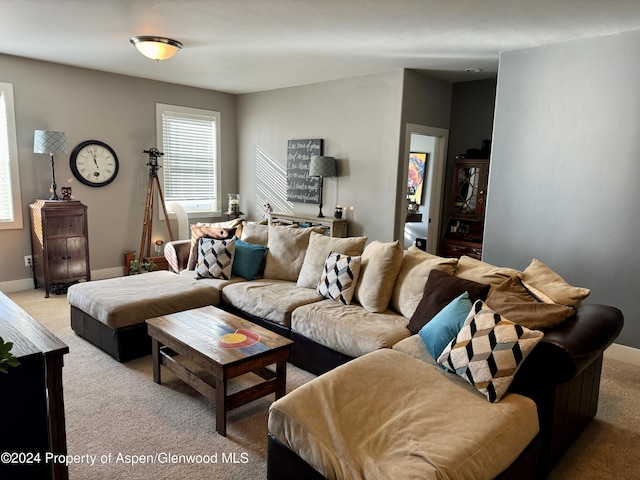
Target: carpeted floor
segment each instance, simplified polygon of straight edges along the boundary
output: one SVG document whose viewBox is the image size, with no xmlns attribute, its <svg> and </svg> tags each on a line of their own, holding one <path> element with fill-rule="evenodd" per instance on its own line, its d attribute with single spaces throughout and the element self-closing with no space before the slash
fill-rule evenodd
<svg viewBox="0 0 640 480">
<path fill-rule="evenodd" d="M 153 383 L 151 355 L 121 364 L 73 333 L 69 325 L 69 308 L 65 295 L 43 298 L 42 290 L 9 293 L 8 296 L 69 346 L 71 352 L 64 357 L 63 375 L 68 451 L 70 455 L 86 456 L 80 462 L 69 466 L 71 480 L 111 479 L 115 478 L 140 479 L 266 479 L 266 449 L 268 409 L 274 398 L 272 394 L 228 413 L 227 438 L 215 432 L 215 404 L 189 387 L 166 370 L 162 372 L 163 385 Z M 287 391 L 311 380 L 314 376 L 289 364 L 287 372 Z M 94 465 L 87 456 L 96 456 Z"/>
<path fill-rule="evenodd" d="M 618 479 L 636 479 L 640 477 L 640 410 L 637 405 L 640 394 L 640 367 L 604 357 L 598 411 L 593 421 L 588 425 L 551 473 L 550 480 L 578 479 L 583 480 Z"/>
<path fill-rule="evenodd" d="M 63 371 L 68 450 L 69 454 L 81 456 L 69 468 L 71 480 L 124 478 L 131 479 L 266 479 L 266 442 L 268 409 L 273 399 L 271 395 L 229 412 L 226 439 L 215 432 L 215 405 L 164 370 L 163 385 L 153 383 L 150 356 L 121 364 L 73 333 L 69 325 L 69 309 L 65 294 L 44 299 L 42 289 L 7 294 L 10 298 L 71 347 Z M 637 398 L 640 393 L 640 368 L 605 358 L 598 414 L 550 475 L 552 480 L 573 479 L 589 480 L 636 478 L 640 459 L 640 411 L 637 407 Z M 288 391 L 309 381 L 314 376 L 291 365 L 288 369 Z"/>
</svg>

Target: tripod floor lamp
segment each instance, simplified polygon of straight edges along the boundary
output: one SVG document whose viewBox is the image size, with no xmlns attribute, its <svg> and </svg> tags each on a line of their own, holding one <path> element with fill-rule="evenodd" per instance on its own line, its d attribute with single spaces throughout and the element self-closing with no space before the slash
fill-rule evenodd
<svg viewBox="0 0 640 480">
<path fill-rule="evenodd" d="M 34 137 L 34 153 L 46 153 L 50 155 L 51 163 L 51 174 L 52 178 L 51 189 L 52 193 L 49 200 L 59 200 L 56 190 L 57 187 L 55 179 L 54 154 L 63 153 L 67 153 L 68 149 L 67 144 L 66 133 L 59 131 L 35 130 Z"/>
<path fill-rule="evenodd" d="M 313 155 L 310 159 L 310 163 L 308 177 L 319 177 L 319 211 L 318 218 L 323 218 L 324 216 L 322 211 L 323 203 L 323 179 L 326 177 L 336 177 L 336 163 L 334 157 L 322 156 Z"/>
</svg>

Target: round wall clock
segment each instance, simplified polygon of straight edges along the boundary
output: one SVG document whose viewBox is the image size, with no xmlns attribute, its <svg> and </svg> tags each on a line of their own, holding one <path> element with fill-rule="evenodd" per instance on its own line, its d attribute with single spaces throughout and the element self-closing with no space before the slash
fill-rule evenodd
<svg viewBox="0 0 640 480">
<path fill-rule="evenodd" d="M 119 168 L 119 162 L 116 154 L 110 146 L 103 142 L 95 140 L 87 140 L 77 145 L 72 152 L 70 158 L 70 164 L 71 170 L 75 177 L 83 184 L 94 187 L 101 187 L 109 184 L 116 178 Z"/>
</svg>

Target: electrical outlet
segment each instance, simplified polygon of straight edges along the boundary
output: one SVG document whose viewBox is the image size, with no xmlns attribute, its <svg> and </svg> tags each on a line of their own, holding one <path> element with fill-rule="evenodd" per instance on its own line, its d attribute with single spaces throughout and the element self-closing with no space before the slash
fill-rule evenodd
<svg viewBox="0 0 640 480">
<path fill-rule="evenodd" d="M 33 263 L 32 255 L 26 255 L 28 256 L 24 256 L 24 263 L 25 267 L 30 267 L 34 264 Z"/>
</svg>

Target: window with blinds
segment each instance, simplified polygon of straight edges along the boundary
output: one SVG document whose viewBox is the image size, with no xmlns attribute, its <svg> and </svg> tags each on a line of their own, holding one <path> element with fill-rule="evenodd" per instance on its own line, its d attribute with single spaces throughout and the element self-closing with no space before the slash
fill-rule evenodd
<svg viewBox="0 0 640 480">
<path fill-rule="evenodd" d="M 190 213 L 206 216 L 218 216 L 220 212 L 220 200 L 218 191 L 219 173 L 219 150 L 220 112 L 161 104 L 157 104 L 158 137 L 161 151 L 165 154 L 161 158 L 162 167 L 160 171 L 165 202 L 179 202 Z"/>
<path fill-rule="evenodd" d="M 13 229 L 22 228 L 22 210 L 20 200 L 20 188 L 17 147 L 15 123 L 15 114 L 13 100 L 13 88 L 11 84 L 0 82 L 0 229 Z"/>
</svg>

